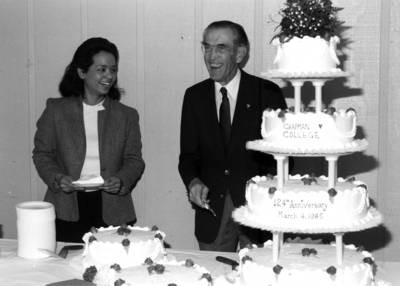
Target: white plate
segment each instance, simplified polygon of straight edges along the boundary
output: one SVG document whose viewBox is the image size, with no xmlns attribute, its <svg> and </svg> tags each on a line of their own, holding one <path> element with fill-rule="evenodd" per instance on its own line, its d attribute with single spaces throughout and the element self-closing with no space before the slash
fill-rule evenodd
<svg viewBox="0 0 400 286">
<path fill-rule="evenodd" d="M 104 183 L 73 183 L 73 185 L 77 187 L 90 188 L 100 187 L 104 186 Z"/>
</svg>

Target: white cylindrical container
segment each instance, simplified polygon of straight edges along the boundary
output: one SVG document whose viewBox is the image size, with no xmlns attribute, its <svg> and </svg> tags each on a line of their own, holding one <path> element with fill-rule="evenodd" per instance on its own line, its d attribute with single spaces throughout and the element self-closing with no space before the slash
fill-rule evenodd
<svg viewBox="0 0 400 286">
<path fill-rule="evenodd" d="M 50 256 L 50 255 L 40 249 L 44 249 L 53 252 L 56 250 L 55 216 L 54 206 L 51 203 L 40 201 L 26 201 L 28 202 L 23 202 L 16 205 L 17 219 L 18 245 L 18 256 L 31 259 L 42 258 Z"/>
</svg>

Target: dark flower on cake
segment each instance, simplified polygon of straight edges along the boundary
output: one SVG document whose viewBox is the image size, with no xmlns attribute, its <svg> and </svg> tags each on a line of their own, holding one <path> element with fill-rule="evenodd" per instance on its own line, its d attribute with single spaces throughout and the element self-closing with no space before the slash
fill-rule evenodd
<svg viewBox="0 0 400 286">
<path fill-rule="evenodd" d="M 367 190 L 367 186 L 364 184 L 360 184 L 356 187 L 360 187 L 365 189 L 366 190 Z"/>
<path fill-rule="evenodd" d="M 157 231 L 160 229 L 155 225 L 153 225 L 151 229 L 151 231 Z"/>
<path fill-rule="evenodd" d="M 355 113 L 356 113 L 355 109 L 351 107 L 347 109 L 346 112 L 346 113 L 351 111 Z"/>
<path fill-rule="evenodd" d="M 90 232 L 94 234 L 98 232 L 97 228 L 95 227 L 91 227 Z"/>
<path fill-rule="evenodd" d="M 346 180 L 346 182 L 353 182 L 357 179 L 353 176 L 352 177 L 348 177 Z"/>
<path fill-rule="evenodd" d="M 122 245 L 126 247 L 130 245 L 130 240 L 128 239 L 123 239 L 122 241 Z"/>
<path fill-rule="evenodd" d="M 333 107 L 329 107 L 325 110 L 325 114 L 326 113 L 329 115 L 333 115 L 336 111 L 337 110 Z"/>
<path fill-rule="evenodd" d="M 170 283 L 166 286 L 176 286 L 178 285 L 174 283 Z"/>
<path fill-rule="evenodd" d="M 153 260 L 149 257 L 145 259 L 144 264 L 147 265 L 152 265 L 153 264 Z"/>
<path fill-rule="evenodd" d="M 156 274 L 160 274 L 164 273 L 165 269 L 165 266 L 160 264 L 154 264 L 147 267 L 147 269 L 149 274 L 153 274 L 154 271 Z"/>
<path fill-rule="evenodd" d="M 147 267 L 147 270 L 150 275 L 153 274 L 155 267 L 154 265 L 151 265 Z"/>
<path fill-rule="evenodd" d="M 278 264 L 273 267 L 273 272 L 278 275 L 282 271 L 283 267 L 280 265 Z"/>
<path fill-rule="evenodd" d="M 114 282 L 114 286 L 121 286 L 126 283 L 125 282 L 123 279 L 122 279 L 120 278 Z"/>
<path fill-rule="evenodd" d="M 375 276 L 377 271 L 377 265 L 373 259 L 371 258 L 373 257 L 365 257 L 363 260 L 363 262 L 370 265 L 372 270 L 373 275 Z"/>
<path fill-rule="evenodd" d="M 336 196 L 337 195 L 337 191 L 333 188 L 330 188 L 328 191 L 329 196 L 332 197 Z"/>
<path fill-rule="evenodd" d="M 92 282 L 94 279 L 97 273 L 97 268 L 95 266 L 91 266 L 87 268 L 86 268 L 85 272 L 83 274 L 83 278 L 85 281 Z"/>
<path fill-rule="evenodd" d="M 302 256 L 309 256 L 310 255 L 309 248 L 303 248 L 301 252 L 302 254 Z"/>
<path fill-rule="evenodd" d="M 193 267 L 194 265 L 194 264 L 193 260 L 189 259 L 186 259 L 185 262 L 185 266 L 188 267 Z"/>
<path fill-rule="evenodd" d="M 292 106 L 288 108 L 289 111 L 293 113 L 294 113 L 295 109 L 294 106 Z"/>
<path fill-rule="evenodd" d="M 243 264 L 248 261 L 253 261 L 253 260 L 250 256 L 246 255 L 242 258 L 242 262 Z"/>
<path fill-rule="evenodd" d="M 154 237 L 157 238 L 162 241 L 163 240 L 163 236 L 159 233 L 157 233 L 157 235 L 156 233 Z"/>
<path fill-rule="evenodd" d="M 338 33 L 338 30 L 342 22 L 337 19 L 337 12 L 343 8 L 333 7 L 331 0 L 287 0 L 284 8 L 280 10 L 280 14 L 282 17 L 280 24 L 278 26 L 279 31 L 273 38 L 280 38 L 280 42 L 285 42 L 294 37 L 302 38 L 305 36 L 315 37 L 319 36 L 323 38 L 328 39 Z"/>
<path fill-rule="evenodd" d="M 317 255 L 317 250 L 313 248 L 303 248 L 301 252 L 302 252 L 302 256 L 306 256 L 315 255 L 313 256 Z"/>
<path fill-rule="evenodd" d="M 272 195 L 273 194 L 277 191 L 277 188 L 275 187 L 270 187 L 269 186 L 268 193 Z"/>
<path fill-rule="evenodd" d="M 337 271 L 336 267 L 332 266 L 331 266 L 327 268 L 326 271 L 327 273 L 331 275 L 335 275 Z"/>
<path fill-rule="evenodd" d="M 210 284 L 212 281 L 212 277 L 210 273 L 203 273 L 199 280 L 204 279 L 206 279 Z"/>
<path fill-rule="evenodd" d="M 372 265 L 374 262 L 374 260 L 370 257 L 365 257 L 363 260 L 364 263 Z"/>
<path fill-rule="evenodd" d="M 93 236 L 93 235 L 89 237 L 88 242 L 90 243 L 97 240 L 95 236 Z"/>
<path fill-rule="evenodd" d="M 310 185 L 314 182 L 315 183 L 317 183 L 317 181 L 315 177 L 311 176 L 309 177 L 305 177 L 300 180 L 305 184 L 303 185 Z"/>
<path fill-rule="evenodd" d="M 116 263 L 112 265 L 109 267 L 113 269 L 117 272 L 120 272 L 121 270 L 121 268 L 119 264 Z"/>
<path fill-rule="evenodd" d="M 317 255 L 317 250 L 314 248 L 310 248 L 312 249 L 309 249 L 310 254 L 313 255 Z"/>
<path fill-rule="evenodd" d="M 161 264 L 156 264 L 154 267 L 154 271 L 158 274 L 163 274 L 165 270 L 165 266 Z"/>
<path fill-rule="evenodd" d="M 131 230 L 126 226 L 128 225 L 122 225 L 117 229 L 117 233 L 120 235 L 127 235 L 131 233 Z"/>
<path fill-rule="evenodd" d="M 278 117 L 279 118 L 285 118 L 285 112 L 286 111 L 282 110 L 280 112 L 279 110 Z"/>
</svg>

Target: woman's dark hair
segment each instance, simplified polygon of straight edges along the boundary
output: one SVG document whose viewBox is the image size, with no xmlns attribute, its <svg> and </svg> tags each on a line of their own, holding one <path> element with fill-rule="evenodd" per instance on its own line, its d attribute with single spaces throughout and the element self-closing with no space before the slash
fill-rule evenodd
<svg viewBox="0 0 400 286">
<path fill-rule="evenodd" d="M 119 60 L 119 53 L 116 45 L 106 39 L 98 37 L 90 38 L 85 41 L 78 47 L 73 56 L 71 63 L 66 68 L 63 76 L 59 85 L 59 91 L 63 97 L 81 97 L 84 93 L 84 86 L 83 81 L 78 74 L 78 68 L 85 72 L 86 72 L 93 63 L 93 57 L 100 52 L 104 51 L 110 53 L 114 56 L 117 64 Z M 121 97 L 121 92 L 117 85 L 117 79 L 109 91 L 107 96 L 118 101 Z"/>
</svg>

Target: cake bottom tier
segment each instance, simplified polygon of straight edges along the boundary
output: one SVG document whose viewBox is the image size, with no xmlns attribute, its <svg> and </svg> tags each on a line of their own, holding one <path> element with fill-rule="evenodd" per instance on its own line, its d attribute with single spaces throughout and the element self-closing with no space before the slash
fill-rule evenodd
<svg viewBox="0 0 400 286">
<path fill-rule="evenodd" d="M 185 261 L 178 261 L 165 258 L 152 265 L 141 265 L 115 271 L 115 269 L 108 267 L 102 267 L 98 269 L 93 281 L 98 286 L 130 286 L 139 285 L 144 286 L 151 285 L 158 286 L 178 285 L 211 286 L 211 277 L 205 268 L 195 264 L 190 266 L 185 265 Z M 210 280 L 206 278 L 210 276 Z"/>
<path fill-rule="evenodd" d="M 343 264 L 339 266 L 336 260 L 336 249 L 335 245 L 316 244 L 286 243 L 281 247 L 280 256 L 277 263 L 272 261 L 272 242 L 268 240 L 262 248 L 245 248 L 241 250 L 239 254 L 240 260 L 240 281 L 243 286 L 294 286 L 371 286 L 375 285 L 374 278 L 376 270 L 376 264 L 368 251 L 357 251 L 355 247 L 351 245 L 345 246 L 343 260 Z"/>
</svg>

